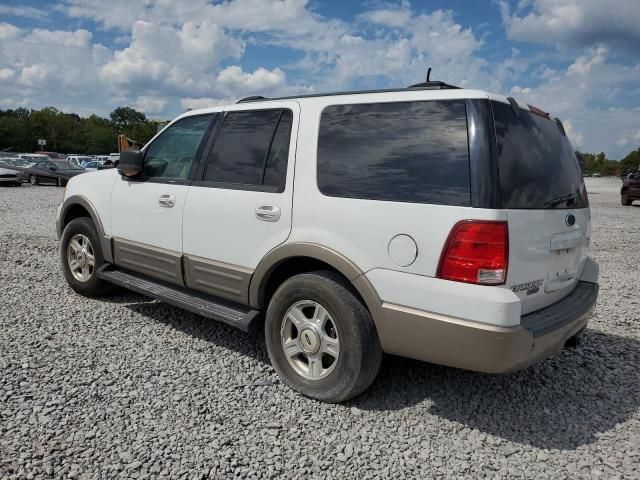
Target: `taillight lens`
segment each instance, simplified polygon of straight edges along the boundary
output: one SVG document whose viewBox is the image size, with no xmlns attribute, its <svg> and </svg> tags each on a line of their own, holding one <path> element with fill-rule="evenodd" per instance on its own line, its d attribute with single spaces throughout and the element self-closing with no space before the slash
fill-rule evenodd
<svg viewBox="0 0 640 480">
<path fill-rule="evenodd" d="M 497 285 L 505 282 L 507 274 L 508 260 L 508 228 L 506 222 L 496 221 L 482 221 L 466 220 L 457 223 L 453 228 L 444 247 L 440 261 L 438 272 L 438 278 L 468 283 Z"/>
</svg>

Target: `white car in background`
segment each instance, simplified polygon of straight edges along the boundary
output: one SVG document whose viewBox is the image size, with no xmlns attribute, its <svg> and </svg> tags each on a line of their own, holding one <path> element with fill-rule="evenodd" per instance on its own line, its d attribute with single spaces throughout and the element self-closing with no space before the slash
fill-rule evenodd
<svg viewBox="0 0 640 480">
<path fill-rule="evenodd" d="M 95 158 L 91 156 L 73 155 L 71 155 L 66 157 L 66 161 L 74 165 L 81 167 L 83 167 L 85 163 L 90 162 L 95 160 Z"/>
</svg>

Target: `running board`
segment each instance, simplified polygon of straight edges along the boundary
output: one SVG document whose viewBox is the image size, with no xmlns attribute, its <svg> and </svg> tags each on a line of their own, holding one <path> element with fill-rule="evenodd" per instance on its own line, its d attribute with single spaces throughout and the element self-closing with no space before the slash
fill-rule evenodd
<svg viewBox="0 0 640 480">
<path fill-rule="evenodd" d="M 111 283 L 203 316 L 230 325 L 246 332 L 251 331 L 258 322 L 256 322 L 260 312 L 241 305 L 231 303 L 209 297 L 190 290 L 147 277 L 133 272 L 122 270 L 107 264 L 99 268 L 97 272 L 98 277 Z"/>
</svg>

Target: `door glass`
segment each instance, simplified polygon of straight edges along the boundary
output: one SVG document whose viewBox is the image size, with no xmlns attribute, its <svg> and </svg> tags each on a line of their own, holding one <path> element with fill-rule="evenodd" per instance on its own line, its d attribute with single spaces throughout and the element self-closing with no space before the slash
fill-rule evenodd
<svg viewBox="0 0 640 480">
<path fill-rule="evenodd" d="M 283 192 L 285 186 L 287 166 L 289 155 L 289 148 L 292 124 L 292 112 L 289 110 L 284 110 L 279 122 L 277 129 L 272 142 L 267 161 L 263 184 L 267 186 L 276 187 L 278 192 Z"/>
<path fill-rule="evenodd" d="M 267 156 L 282 110 L 255 110 L 257 111 L 229 112 L 226 116 L 215 143 L 203 180 L 228 184 L 253 185 L 261 185 Z"/>
<path fill-rule="evenodd" d="M 150 178 L 186 179 L 196 156 L 200 144 L 215 114 L 208 114 L 183 118 L 172 125 L 147 147 L 144 160 L 143 177 Z"/>
</svg>

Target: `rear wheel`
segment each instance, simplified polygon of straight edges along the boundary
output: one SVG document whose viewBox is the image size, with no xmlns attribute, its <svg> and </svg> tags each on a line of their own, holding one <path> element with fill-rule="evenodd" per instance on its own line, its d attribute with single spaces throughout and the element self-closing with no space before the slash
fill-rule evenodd
<svg viewBox="0 0 640 480">
<path fill-rule="evenodd" d="M 621 195 L 621 204 L 624 206 L 628 206 L 632 205 L 633 200 L 629 198 L 628 194 L 627 192 L 623 192 Z"/>
<path fill-rule="evenodd" d="M 318 271 L 295 276 L 286 281 L 277 289 L 268 306 L 265 325 L 265 334 L 268 352 L 272 364 L 284 383 L 308 397 L 331 403 L 345 401 L 358 395 L 368 388 L 377 375 L 382 360 L 382 352 L 376 330 L 369 312 L 359 299 L 348 282 L 334 272 Z"/>
<path fill-rule="evenodd" d="M 80 217 L 69 222 L 63 232 L 60 247 L 61 262 L 64 276 L 70 287 L 79 294 L 90 297 L 103 295 L 113 289 L 112 285 L 102 280 L 97 277 L 97 269 L 105 263 L 98 235 L 92 221 L 86 217 Z"/>
<path fill-rule="evenodd" d="M 35 175 L 31 175 L 30 177 L 30 181 L 31 185 L 39 185 L 39 180 Z"/>
</svg>

